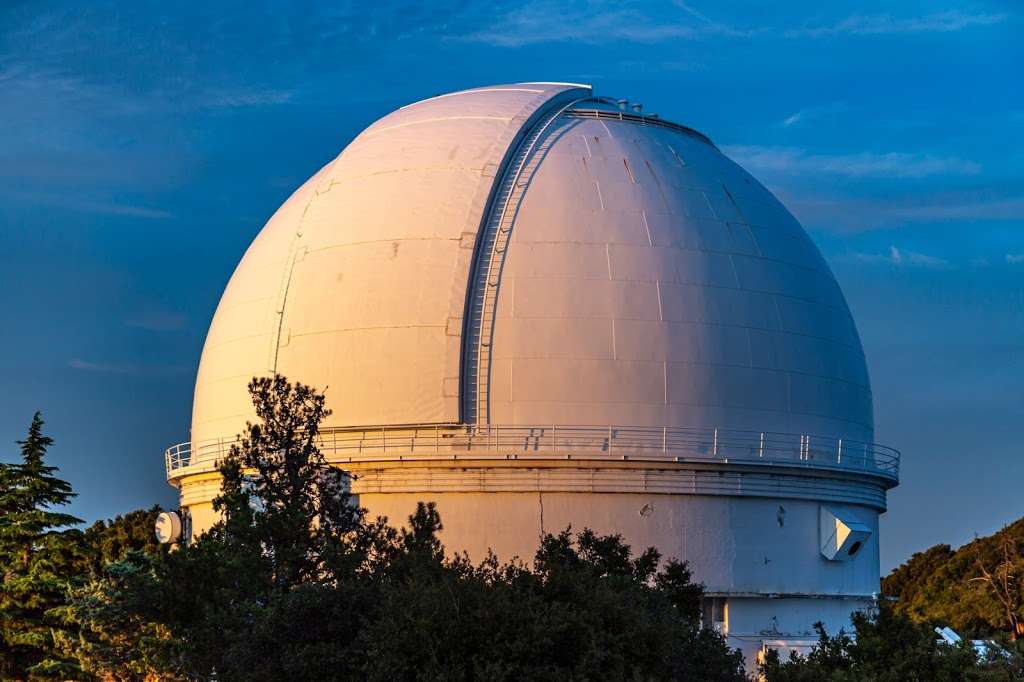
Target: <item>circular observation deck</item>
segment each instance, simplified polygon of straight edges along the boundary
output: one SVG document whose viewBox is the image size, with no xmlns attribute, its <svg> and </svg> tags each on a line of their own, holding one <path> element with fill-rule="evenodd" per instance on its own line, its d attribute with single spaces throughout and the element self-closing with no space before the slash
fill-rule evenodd
<svg viewBox="0 0 1024 682">
<path fill-rule="evenodd" d="M 442 424 L 351 428 L 328 428 L 321 431 L 318 445 L 328 461 L 339 466 L 351 463 L 447 462 L 473 460 L 516 460 L 598 462 L 618 461 L 762 466 L 792 469 L 816 469 L 861 474 L 881 479 L 886 489 L 898 484 L 900 451 L 880 444 L 811 435 L 713 428 L 534 425 L 470 425 Z M 219 439 L 202 442 L 177 444 L 164 451 L 168 482 L 175 484 L 188 475 L 213 471 L 237 440 Z"/>
</svg>

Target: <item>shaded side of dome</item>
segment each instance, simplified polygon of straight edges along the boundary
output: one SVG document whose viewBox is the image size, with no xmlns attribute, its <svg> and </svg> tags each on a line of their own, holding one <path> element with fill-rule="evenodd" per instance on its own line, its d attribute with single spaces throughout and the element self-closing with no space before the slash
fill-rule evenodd
<svg viewBox="0 0 1024 682">
<path fill-rule="evenodd" d="M 574 112 L 561 118 L 537 153 L 542 156 L 520 202 L 501 277 L 491 360 L 490 421 L 497 423 L 548 424 L 616 424 L 626 426 L 697 426 L 808 433 L 870 441 L 873 429 L 872 402 L 865 361 L 854 322 L 833 274 L 804 230 L 770 192 L 706 141 L 669 127 L 605 118 L 588 118 Z"/>
</svg>

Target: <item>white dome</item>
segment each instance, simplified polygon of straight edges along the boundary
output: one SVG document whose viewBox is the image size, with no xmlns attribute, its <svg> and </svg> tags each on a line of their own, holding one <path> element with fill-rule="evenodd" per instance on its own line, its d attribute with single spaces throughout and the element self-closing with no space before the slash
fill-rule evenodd
<svg viewBox="0 0 1024 682">
<path fill-rule="evenodd" d="M 768 191 L 697 132 L 596 101 L 586 86 L 530 83 L 490 87 L 445 95 L 401 108 L 367 128 L 333 161 L 304 184 L 274 215 L 246 253 L 226 288 L 207 337 L 196 385 L 192 441 L 233 437 L 252 416 L 246 385 L 252 376 L 278 373 L 327 390 L 331 427 L 469 422 L 677 427 L 701 426 L 812 434 L 871 441 L 872 404 L 864 357 L 852 317 L 830 270 L 800 225 Z"/>
</svg>

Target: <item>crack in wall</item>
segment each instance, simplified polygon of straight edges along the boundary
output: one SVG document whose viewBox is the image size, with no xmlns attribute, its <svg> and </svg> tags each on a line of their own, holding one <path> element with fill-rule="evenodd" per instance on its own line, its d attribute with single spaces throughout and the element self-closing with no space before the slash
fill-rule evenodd
<svg viewBox="0 0 1024 682">
<path fill-rule="evenodd" d="M 538 490 L 539 513 L 540 525 L 540 537 L 542 540 L 545 534 L 544 525 L 544 514 L 543 495 L 542 491 Z"/>
</svg>

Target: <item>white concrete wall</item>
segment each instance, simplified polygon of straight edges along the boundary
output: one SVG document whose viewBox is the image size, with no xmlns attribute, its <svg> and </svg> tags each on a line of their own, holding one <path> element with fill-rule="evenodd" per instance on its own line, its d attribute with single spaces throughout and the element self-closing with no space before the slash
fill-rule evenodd
<svg viewBox="0 0 1024 682">
<path fill-rule="evenodd" d="M 418 501 L 436 501 L 445 528 L 440 537 L 450 552 L 466 551 L 477 562 L 491 549 L 504 561 L 516 557 L 532 562 L 542 532 L 556 533 L 570 525 L 577 530 L 588 527 L 600 533 L 620 533 L 636 552 L 654 545 L 666 559 L 673 557 L 688 561 L 697 581 L 702 581 L 709 592 L 853 595 L 870 595 L 879 589 L 877 511 L 863 507 L 857 510 L 874 531 L 870 540 L 852 561 L 829 562 L 820 554 L 818 502 L 701 496 L 616 493 L 594 494 L 555 492 L 463 493 L 401 493 L 379 494 L 362 492 L 359 501 L 374 516 L 386 516 L 394 524 L 404 524 Z"/>
<path fill-rule="evenodd" d="M 821 621 L 827 632 L 834 635 L 841 629 L 851 633 L 851 614 L 855 611 L 861 611 L 873 608 L 876 602 L 872 599 L 811 599 L 789 598 L 765 599 L 730 598 L 726 607 L 728 617 L 726 633 L 730 646 L 741 650 L 745 657 L 747 672 L 754 673 L 757 669 L 757 656 L 766 643 L 779 650 L 782 660 L 787 660 L 789 655 L 786 645 L 797 642 L 801 645 L 797 648 L 802 655 L 806 655 L 818 638 L 813 629 L 814 623 Z"/>
</svg>

